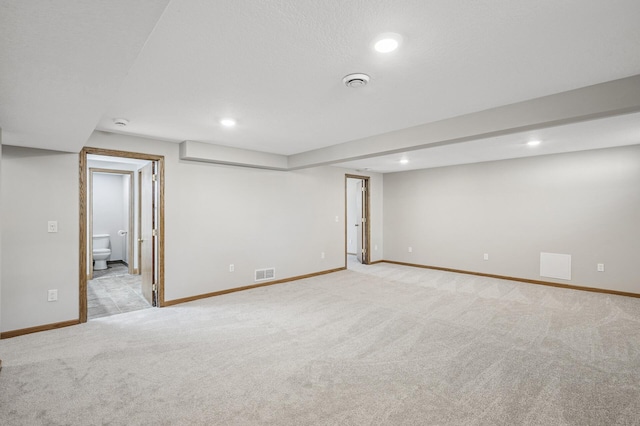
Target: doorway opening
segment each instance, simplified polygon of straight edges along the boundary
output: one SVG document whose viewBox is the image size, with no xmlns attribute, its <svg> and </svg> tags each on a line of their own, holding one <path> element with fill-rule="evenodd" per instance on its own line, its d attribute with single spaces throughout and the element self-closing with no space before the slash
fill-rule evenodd
<svg viewBox="0 0 640 426">
<path fill-rule="evenodd" d="M 85 322 L 89 319 L 156 306 L 164 306 L 164 157 L 153 155 L 84 147 L 80 155 L 80 322 Z"/>
<path fill-rule="evenodd" d="M 99 275 L 105 275 L 105 270 L 110 269 L 109 264 L 118 263 L 125 265 L 128 273 L 133 275 L 135 271 L 135 265 L 132 255 L 134 250 L 133 241 L 135 223 L 134 218 L 134 171 L 96 167 L 97 163 L 104 167 L 122 165 L 109 157 L 99 158 L 89 155 L 87 159 L 89 167 L 89 201 L 88 206 L 89 212 L 88 217 L 89 235 L 95 236 L 104 247 L 94 247 L 94 238 L 89 239 L 88 253 L 103 252 L 101 257 L 105 257 L 105 266 L 96 267 L 95 262 L 96 255 L 88 265 L 88 279 L 94 279 L 94 272 Z"/>
<path fill-rule="evenodd" d="M 135 230 L 138 226 L 134 213 L 138 206 L 134 202 L 134 171 L 144 163 L 140 160 L 134 160 L 126 163 L 115 157 L 87 155 L 87 164 L 89 168 L 88 179 L 88 210 L 87 267 L 87 314 L 88 320 L 151 307 L 141 294 L 142 284 L 134 252 Z"/>
<path fill-rule="evenodd" d="M 370 263 L 370 192 L 369 177 L 365 176 L 351 175 L 347 174 L 345 177 L 345 206 L 346 210 L 345 231 L 346 240 L 345 247 L 346 267 L 359 264 L 366 265 Z"/>
</svg>

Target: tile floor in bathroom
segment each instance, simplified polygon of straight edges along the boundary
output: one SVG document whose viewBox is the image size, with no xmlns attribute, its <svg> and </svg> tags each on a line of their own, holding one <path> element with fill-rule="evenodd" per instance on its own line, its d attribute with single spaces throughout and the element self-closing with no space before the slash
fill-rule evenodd
<svg viewBox="0 0 640 426">
<path fill-rule="evenodd" d="M 87 292 L 88 320 L 152 307 L 143 297 L 141 291 L 141 275 L 128 275 L 128 266 L 118 263 L 112 263 L 107 270 L 98 271 L 94 271 L 94 279 L 87 282 Z"/>
</svg>

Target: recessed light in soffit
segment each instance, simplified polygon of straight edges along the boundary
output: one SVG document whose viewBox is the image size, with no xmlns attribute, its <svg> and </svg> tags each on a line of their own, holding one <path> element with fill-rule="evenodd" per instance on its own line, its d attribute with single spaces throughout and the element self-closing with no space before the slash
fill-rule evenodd
<svg viewBox="0 0 640 426">
<path fill-rule="evenodd" d="M 224 118 L 220 120 L 220 124 L 225 127 L 234 127 L 236 124 L 236 120 L 231 118 Z"/>
</svg>

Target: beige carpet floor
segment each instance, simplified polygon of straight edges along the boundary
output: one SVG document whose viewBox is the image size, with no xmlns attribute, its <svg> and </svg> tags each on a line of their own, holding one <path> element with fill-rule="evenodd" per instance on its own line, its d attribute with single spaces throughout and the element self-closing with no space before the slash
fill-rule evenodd
<svg viewBox="0 0 640 426">
<path fill-rule="evenodd" d="M 241 292 L 161 309 L 149 309 L 96 319 L 82 325 L 0 341 L 0 356 L 4 363 L 0 378 L 0 425 L 188 425 L 635 425 L 640 424 L 640 300 L 391 265 L 379 264 L 299 281 Z"/>
</svg>

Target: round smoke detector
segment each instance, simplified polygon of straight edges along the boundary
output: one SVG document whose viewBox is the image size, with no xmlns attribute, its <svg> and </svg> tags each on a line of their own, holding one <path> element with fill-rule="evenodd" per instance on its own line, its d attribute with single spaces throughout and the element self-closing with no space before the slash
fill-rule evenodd
<svg viewBox="0 0 640 426">
<path fill-rule="evenodd" d="M 121 127 L 125 127 L 127 126 L 129 122 L 127 119 L 121 118 L 116 118 L 113 120 L 115 125 Z"/>
<path fill-rule="evenodd" d="M 347 75 L 343 78 L 343 82 L 347 87 L 354 88 L 362 87 L 367 85 L 370 79 L 370 78 L 367 74 L 359 73 L 355 73 Z"/>
</svg>

